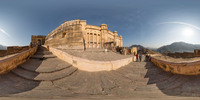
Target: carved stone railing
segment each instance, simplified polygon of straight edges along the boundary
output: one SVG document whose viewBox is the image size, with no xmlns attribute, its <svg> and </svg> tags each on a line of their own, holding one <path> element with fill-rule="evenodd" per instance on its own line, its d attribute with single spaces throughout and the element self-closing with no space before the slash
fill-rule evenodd
<svg viewBox="0 0 200 100">
<path fill-rule="evenodd" d="M 35 48 L 32 48 L 28 50 L 22 52 L 10 57 L 0 60 L 0 74 L 3 74 L 10 71 L 11 70 L 15 68 L 19 65 L 25 62 L 33 55 L 35 55 L 33 54 L 37 51 L 37 47 L 33 47 Z"/>
<path fill-rule="evenodd" d="M 169 62 L 157 59 L 153 57 L 151 58 L 151 62 L 152 62 L 157 66 L 163 69 L 164 71 L 169 72 L 176 74 L 189 75 L 199 75 L 200 73 L 200 61 L 186 62 L 178 62 L 180 63 L 176 62 L 178 63 L 173 62 Z"/>
</svg>

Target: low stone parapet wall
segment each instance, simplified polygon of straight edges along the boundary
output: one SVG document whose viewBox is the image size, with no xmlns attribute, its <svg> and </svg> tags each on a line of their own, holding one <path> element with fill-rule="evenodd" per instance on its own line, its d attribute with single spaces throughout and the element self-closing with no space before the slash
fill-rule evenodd
<svg viewBox="0 0 200 100">
<path fill-rule="evenodd" d="M 189 75 L 199 75 L 200 73 L 200 61 L 188 62 L 179 62 L 181 63 L 169 62 L 160 60 L 153 57 L 151 58 L 151 62 L 152 62 L 157 66 L 163 69 L 164 71 L 169 72 L 176 74 Z"/>
<path fill-rule="evenodd" d="M 0 57 L 1 57 L 13 54 L 18 53 L 25 51 L 29 49 L 29 46 L 10 46 L 6 48 L 8 49 L 6 50 L 0 50 Z"/>
<path fill-rule="evenodd" d="M 64 51 L 49 47 L 49 51 L 50 51 L 59 58 L 71 64 L 75 67 L 76 67 L 81 70 L 92 72 L 99 71 L 106 71 L 115 70 L 119 68 L 128 64 L 133 61 L 133 58 L 131 57 L 123 59 L 112 61 L 97 61 L 85 59 L 71 55 L 65 52 Z M 44 47 L 46 47 L 45 45 Z"/>
<path fill-rule="evenodd" d="M 0 74 L 3 74 L 10 71 L 11 70 L 15 68 L 19 65 L 25 62 L 33 55 L 35 55 L 33 54 L 37 51 L 37 47 L 33 47 L 35 48 L 32 48 L 28 50 L 22 52 L 10 57 L 0 60 Z"/>
</svg>

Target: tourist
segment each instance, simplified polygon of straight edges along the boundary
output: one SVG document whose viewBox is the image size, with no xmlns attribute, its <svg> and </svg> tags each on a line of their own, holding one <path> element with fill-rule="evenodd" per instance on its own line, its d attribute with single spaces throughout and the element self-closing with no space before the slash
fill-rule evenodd
<svg viewBox="0 0 200 100">
<path fill-rule="evenodd" d="M 148 61 L 151 61 L 151 57 L 149 53 L 149 56 Z"/>
<path fill-rule="evenodd" d="M 139 57 L 140 63 L 142 60 L 142 54 L 140 52 Z"/>
<path fill-rule="evenodd" d="M 149 60 L 149 56 L 150 55 L 146 54 L 145 59 L 146 62 L 150 61 Z"/>
<path fill-rule="evenodd" d="M 136 54 L 136 62 L 138 62 L 138 54 Z"/>
</svg>

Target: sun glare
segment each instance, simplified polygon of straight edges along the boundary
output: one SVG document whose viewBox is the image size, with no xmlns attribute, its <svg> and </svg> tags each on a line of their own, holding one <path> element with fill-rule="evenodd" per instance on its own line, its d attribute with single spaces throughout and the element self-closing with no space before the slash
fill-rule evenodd
<svg viewBox="0 0 200 100">
<path fill-rule="evenodd" d="M 183 30 L 182 33 L 184 36 L 189 37 L 193 36 L 194 32 L 194 30 L 190 28 L 187 28 Z"/>
</svg>

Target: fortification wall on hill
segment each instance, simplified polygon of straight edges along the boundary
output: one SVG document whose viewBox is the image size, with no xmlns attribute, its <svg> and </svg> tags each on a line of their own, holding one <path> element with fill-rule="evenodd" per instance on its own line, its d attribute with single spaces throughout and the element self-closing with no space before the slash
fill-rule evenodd
<svg viewBox="0 0 200 100">
<path fill-rule="evenodd" d="M 0 50 L 0 57 L 12 54 L 19 53 L 25 51 L 29 49 L 29 46 L 20 46 L 22 47 L 18 46 L 10 46 L 6 48 L 8 49 L 6 50 Z"/>
<path fill-rule="evenodd" d="M 179 53 L 181 52 L 169 53 L 167 54 L 168 56 L 178 58 L 187 58 L 200 57 L 200 50 L 196 49 L 195 48 L 194 52 L 187 52 Z"/>
</svg>

